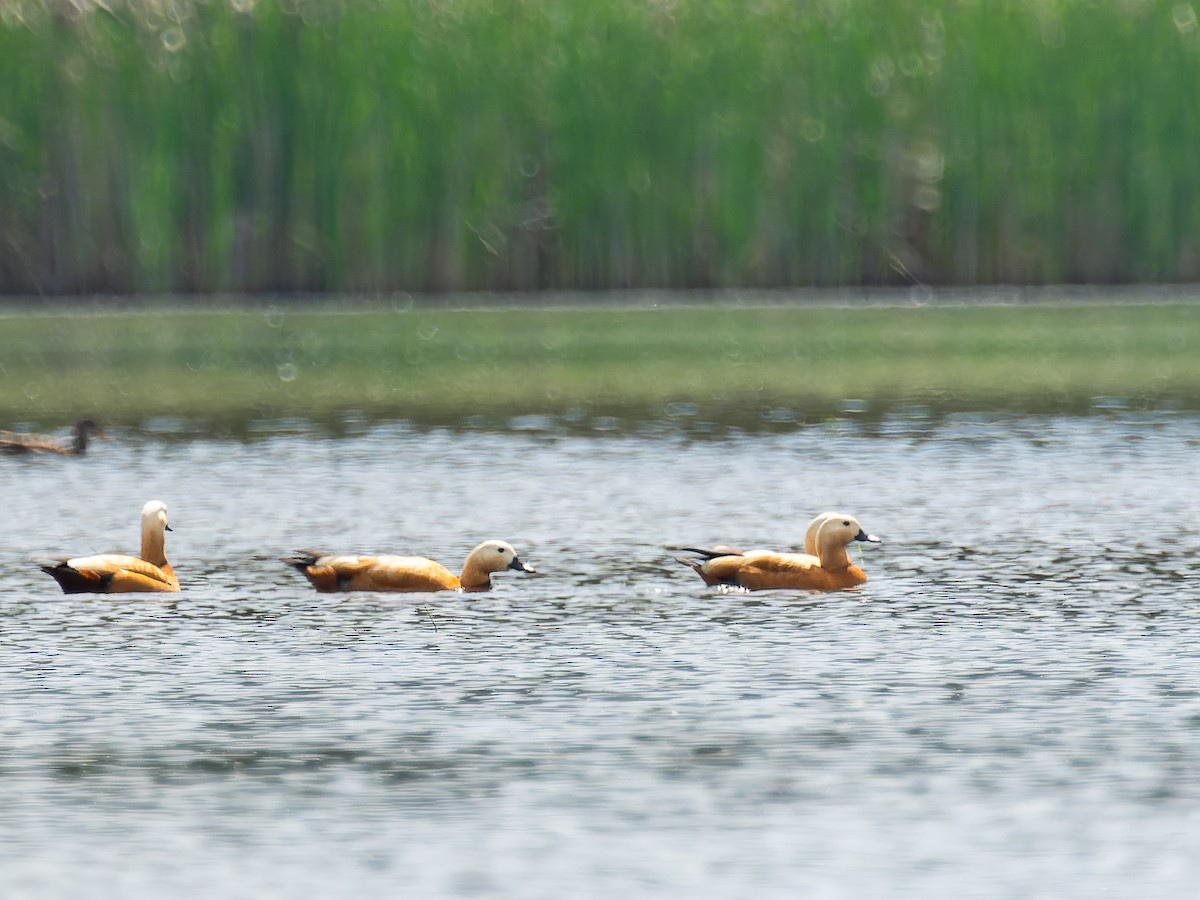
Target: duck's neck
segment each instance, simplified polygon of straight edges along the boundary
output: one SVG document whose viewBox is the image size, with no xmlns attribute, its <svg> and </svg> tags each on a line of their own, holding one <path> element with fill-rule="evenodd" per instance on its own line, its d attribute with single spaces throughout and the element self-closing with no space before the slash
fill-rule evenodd
<svg viewBox="0 0 1200 900">
<path fill-rule="evenodd" d="M 487 591 L 491 589 L 490 572 L 484 568 L 473 557 L 469 557 L 464 564 L 460 578 L 460 588 L 465 592 L 476 592 Z"/>
<path fill-rule="evenodd" d="M 165 555 L 165 532 L 153 523 L 143 525 L 140 558 L 160 568 L 169 568 Z"/>
<path fill-rule="evenodd" d="M 853 564 L 847 551 L 847 545 L 838 543 L 825 543 L 820 548 L 819 556 L 822 568 L 829 570 L 845 568 Z"/>
</svg>

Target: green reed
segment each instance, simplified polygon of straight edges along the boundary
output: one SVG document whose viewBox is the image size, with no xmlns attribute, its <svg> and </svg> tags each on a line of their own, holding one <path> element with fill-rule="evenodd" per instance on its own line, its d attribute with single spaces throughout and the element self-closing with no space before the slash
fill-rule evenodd
<svg viewBox="0 0 1200 900">
<path fill-rule="evenodd" d="M 0 320 L 0 423 L 62 424 L 82 415 L 133 426 L 164 415 L 243 426 L 252 419 L 299 416 L 321 421 L 357 416 L 460 424 L 474 416 L 496 425 L 515 415 L 591 416 L 610 413 L 642 420 L 664 418 L 680 403 L 699 418 L 750 426 L 779 418 L 812 421 L 852 407 L 875 415 L 917 406 L 932 410 L 1089 411 L 1100 397 L 1125 408 L 1197 408 L 1200 390 L 1200 307 L 1189 305 L 897 308 L 761 307 L 524 309 L 456 309 L 377 304 L 342 313 L 335 307 L 264 306 L 257 310 L 198 310 L 177 305 L 153 312 L 4 315 Z"/>
<path fill-rule="evenodd" d="M 118 0 L 77 13 L 63 0 L 0 0 L 0 293 L 493 289 L 1171 280 L 1200 278 L 1199 107 L 1191 98 L 1200 77 L 1200 30 L 1191 6 L 1169 0 L 976 3 L 918 0 L 881 4 L 864 0 L 600 0 L 581 4 L 534 0 L 210 0 Z"/>
</svg>

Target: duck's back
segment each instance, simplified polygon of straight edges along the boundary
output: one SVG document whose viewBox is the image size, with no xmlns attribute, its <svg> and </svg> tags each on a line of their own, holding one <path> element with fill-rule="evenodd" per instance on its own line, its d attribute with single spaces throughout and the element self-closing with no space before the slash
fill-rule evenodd
<svg viewBox="0 0 1200 900">
<path fill-rule="evenodd" d="M 440 564 L 424 557 L 400 556 L 314 555 L 311 561 L 302 566 L 296 566 L 317 589 L 323 591 L 377 591 L 422 592 L 458 589 L 460 580 Z"/>
<path fill-rule="evenodd" d="M 65 593 L 177 592 L 180 584 L 169 566 L 159 567 L 138 557 L 119 554 L 102 554 L 94 556 L 64 559 L 41 567 L 55 579 Z"/>
</svg>

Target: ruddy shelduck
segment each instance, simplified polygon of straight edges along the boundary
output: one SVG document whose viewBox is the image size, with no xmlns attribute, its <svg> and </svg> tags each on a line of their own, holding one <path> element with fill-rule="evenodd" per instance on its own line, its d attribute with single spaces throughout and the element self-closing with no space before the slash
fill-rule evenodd
<svg viewBox="0 0 1200 900">
<path fill-rule="evenodd" d="M 44 558 L 38 562 L 42 569 L 56 580 L 64 593 L 179 592 L 179 582 L 165 556 L 165 531 L 169 531 L 166 503 L 153 499 L 144 505 L 141 517 L 141 549 L 139 557 L 117 554 L 104 554 L 74 558 L 60 557 Z"/>
<path fill-rule="evenodd" d="M 78 420 L 74 427 L 72 439 L 68 442 L 51 435 L 17 432 L 0 430 L 0 451 L 11 454 L 38 453 L 53 453 L 63 455 L 82 455 L 86 453 L 91 434 L 103 438 L 104 432 L 92 418 Z"/>
<path fill-rule="evenodd" d="M 725 545 L 708 549 L 680 548 L 688 552 L 698 554 L 699 558 L 677 557 L 678 561 L 694 569 L 708 585 L 726 584 L 753 590 L 784 588 L 823 591 L 843 590 L 868 581 L 862 569 L 852 563 L 847 551 L 848 545 L 856 541 L 879 543 L 879 538 L 865 532 L 853 516 L 835 513 L 823 513 L 813 520 L 806 535 L 805 553 L 784 553 L 766 550 L 741 551 Z"/>
<path fill-rule="evenodd" d="M 334 555 L 313 551 L 299 551 L 292 557 L 282 557 L 281 561 L 301 572 L 319 592 L 360 591 L 424 592 L 447 591 L 478 592 L 491 590 L 491 574 L 506 570 L 513 570 L 532 573 L 536 570 L 522 561 L 513 547 L 502 541 L 491 540 L 480 544 L 471 551 L 464 563 L 461 574 L 456 576 L 442 565 L 426 557 L 389 555 L 366 556 L 354 555 Z"/>
</svg>

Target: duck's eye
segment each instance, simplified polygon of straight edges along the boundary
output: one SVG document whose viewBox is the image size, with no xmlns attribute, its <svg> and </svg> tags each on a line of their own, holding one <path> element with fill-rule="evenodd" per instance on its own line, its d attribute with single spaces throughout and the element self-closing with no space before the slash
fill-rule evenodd
<svg viewBox="0 0 1200 900">
<path fill-rule="evenodd" d="M 848 521 L 843 521 L 843 526 L 848 527 L 850 526 L 850 522 Z"/>
<path fill-rule="evenodd" d="M 502 548 L 497 548 L 497 552 L 501 554 L 505 553 L 504 552 L 504 549 Z"/>
</svg>

